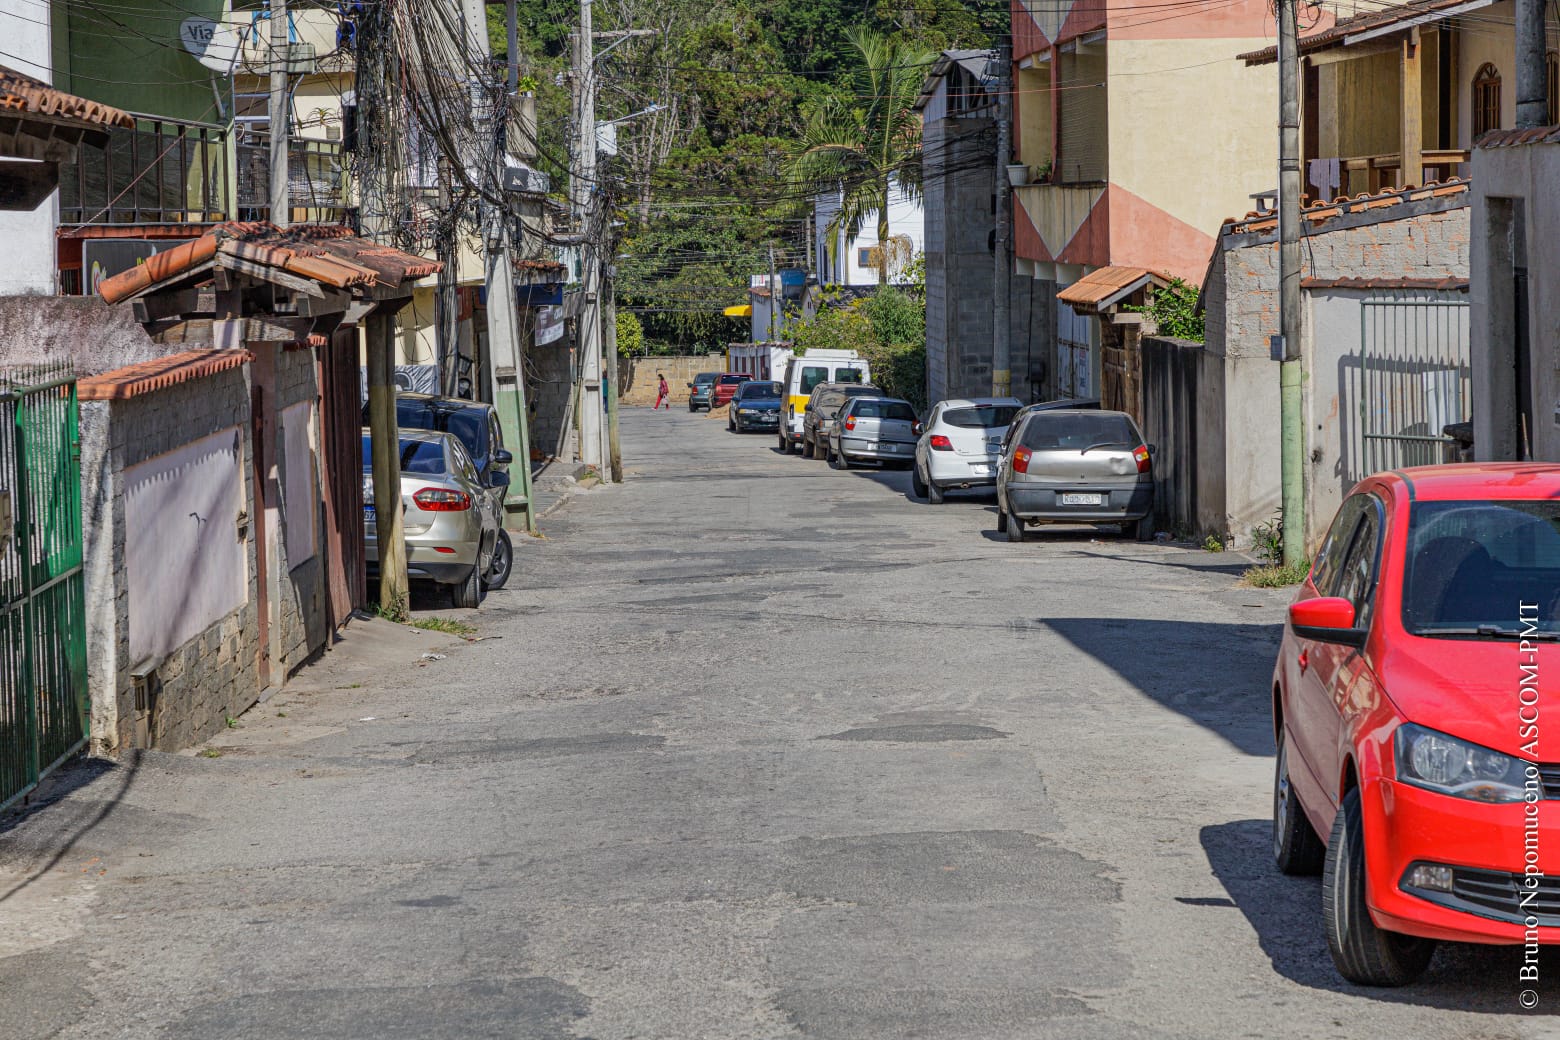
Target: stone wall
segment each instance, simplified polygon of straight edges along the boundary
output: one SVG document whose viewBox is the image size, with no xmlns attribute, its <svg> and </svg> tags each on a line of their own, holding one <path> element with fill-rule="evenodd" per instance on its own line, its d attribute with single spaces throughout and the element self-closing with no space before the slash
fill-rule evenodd
<svg viewBox="0 0 1560 1040">
<path fill-rule="evenodd" d="M 254 546 L 246 532 L 235 529 L 234 537 L 244 537 L 248 593 L 243 606 L 214 622 L 159 662 L 130 660 L 130 592 L 126 564 L 125 471 L 215 433 L 238 427 L 244 503 L 253 516 L 248 378 L 246 368 L 237 368 L 123 400 L 81 402 L 82 483 L 88 662 L 94 751 L 107 754 L 125 747 L 183 748 L 212 734 L 254 702 L 258 691 L 256 664 L 258 651 Z M 153 666 L 138 699 L 132 670 Z M 212 522 L 232 524 L 237 518 L 215 517 Z"/>
</svg>

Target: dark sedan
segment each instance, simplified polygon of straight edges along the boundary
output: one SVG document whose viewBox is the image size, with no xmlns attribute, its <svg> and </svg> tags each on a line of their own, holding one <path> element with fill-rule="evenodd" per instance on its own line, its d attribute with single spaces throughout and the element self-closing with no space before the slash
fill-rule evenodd
<svg viewBox="0 0 1560 1040">
<path fill-rule="evenodd" d="M 739 433 L 753 431 L 774 432 L 778 429 L 782 391 L 781 383 L 770 381 L 747 381 L 740 386 L 732 400 L 728 420 L 728 430 Z"/>
</svg>

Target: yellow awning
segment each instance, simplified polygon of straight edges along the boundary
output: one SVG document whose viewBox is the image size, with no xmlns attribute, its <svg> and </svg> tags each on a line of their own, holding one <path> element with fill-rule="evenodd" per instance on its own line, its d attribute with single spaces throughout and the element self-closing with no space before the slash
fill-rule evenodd
<svg viewBox="0 0 1560 1040">
<path fill-rule="evenodd" d="M 724 309 L 723 314 L 728 317 L 752 317 L 753 309 L 750 304 L 742 305 L 731 306 Z"/>
</svg>

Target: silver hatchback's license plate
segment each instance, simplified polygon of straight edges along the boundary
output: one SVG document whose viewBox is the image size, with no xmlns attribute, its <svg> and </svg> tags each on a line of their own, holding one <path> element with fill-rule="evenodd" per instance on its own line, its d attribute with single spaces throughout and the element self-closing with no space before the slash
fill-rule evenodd
<svg viewBox="0 0 1560 1040">
<path fill-rule="evenodd" d="M 1097 493 L 1062 493 L 1062 505 L 1104 505 L 1104 495 Z"/>
</svg>

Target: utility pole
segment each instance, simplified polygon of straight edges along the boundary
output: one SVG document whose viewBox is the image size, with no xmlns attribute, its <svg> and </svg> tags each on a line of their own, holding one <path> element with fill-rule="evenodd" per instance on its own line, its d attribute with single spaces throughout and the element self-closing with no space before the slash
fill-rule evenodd
<svg viewBox="0 0 1560 1040">
<path fill-rule="evenodd" d="M 607 441 L 611 482 L 622 483 L 623 471 L 619 431 L 616 371 L 619 365 L 619 360 L 616 327 L 615 284 L 615 262 L 607 266 L 603 289 L 604 301 L 604 333 L 606 361 L 611 378 L 606 382 L 607 410 Z M 615 261 L 616 245 L 614 237 L 609 239 L 613 244 L 610 252 Z"/>
<path fill-rule="evenodd" d="M 1300 197 L 1301 187 L 1299 147 L 1300 123 L 1297 0 L 1277 0 L 1278 65 L 1280 78 L 1279 159 L 1280 314 L 1281 496 L 1284 565 L 1292 568 L 1302 564 L 1306 556 L 1305 463 L 1302 410 L 1301 307 Z"/>
<path fill-rule="evenodd" d="M 444 219 L 438 231 L 437 258 L 444 264 L 437 278 L 436 311 L 437 330 L 435 363 L 439 374 L 439 392 L 444 395 L 456 394 L 459 348 L 457 328 L 458 308 L 457 267 L 459 261 L 457 243 L 458 226 L 452 212 L 453 198 L 451 187 L 454 177 L 452 161 L 446 156 L 439 159 L 439 207 Z"/>
<path fill-rule="evenodd" d="M 270 32 L 270 73 L 269 96 L 270 150 L 270 182 L 269 201 L 271 222 L 281 228 L 289 225 L 289 130 L 288 79 L 288 15 L 287 0 L 269 0 Z"/>
<path fill-rule="evenodd" d="M 532 488 L 526 386 L 522 369 L 509 221 L 506 213 L 496 207 L 488 207 L 485 216 L 487 312 L 488 336 L 494 382 L 495 405 L 505 443 L 515 458 L 510 471 L 512 480 L 519 473 L 518 487 L 512 481 L 505 495 L 505 527 L 514 513 L 523 513 L 523 529 L 533 534 L 536 530 Z"/>
<path fill-rule="evenodd" d="M 583 306 L 578 319 L 578 348 L 580 352 L 580 452 L 582 464 L 595 467 L 599 475 L 605 472 L 601 450 L 601 366 L 600 229 L 596 227 L 595 193 L 597 138 L 595 119 L 595 82 L 591 0 L 580 0 L 580 23 L 576 41 L 574 88 L 576 96 L 577 130 L 575 163 L 571 178 L 571 202 L 576 225 L 582 237 L 582 280 Z"/>
<path fill-rule="evenodd" d="M 1011 157 L 1012 89 L 1011 37 L 1004 35 L 999 40 L 996 58 L 999 78 L 997 127 L 995 241 L 992 343 L 992 395 L 1007 398 L 1011 393 L 1010 326 L 1011 275 L 1012 271 L 1011 228 L 1012 189 L 1007 170 Z"/>
<path fill-rule="evenodd" d="M 768 324 L 767 341 L 771 343 L 775 342 L 776 336 L 776 311 L 779 304 L 779 294 L 776 287 L 776 271 L 773 244 L 768 247 L 769 276 L 768 290 L 769 294 L 768 313 Z"/>
<path fill-rule="evenodd" d="M 1546 0 L 1516 0 L 1515 9 L 1516 79 L 1516 126 L 1519 130 L 1547 125 L 1547 93 L 1545 13 Z"/>
</svg>

